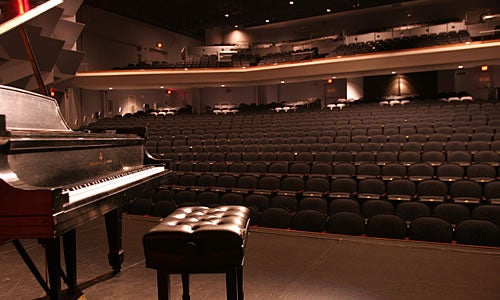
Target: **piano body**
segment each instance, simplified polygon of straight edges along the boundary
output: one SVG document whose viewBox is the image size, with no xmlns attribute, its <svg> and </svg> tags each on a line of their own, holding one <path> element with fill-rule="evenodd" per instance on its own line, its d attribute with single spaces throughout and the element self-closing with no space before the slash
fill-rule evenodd
<svg viewBox="0 0 500 300">
<path fill-rule="evenodd" d="M 115 273 L 120 271 L 123 254 L 121 247 L 121 209 L 124 204 L 146 192 L 154 189 L 167 181 L 167 170 L 164 165 L 144 165 L 143 139 L 137 135 L 77 132 L 70 129 L 64 120 L 55 99 L 27 91 L 0 85 L 0 239 L 13 239 L 14 244 L 28 266 L 52 300 L 61 297 L 61 287 L 60 278 L 64 279 L 70 290 L 78 292 L 76 284 L 76 228 L 81 225 L 100 216 L 105 216 L 109 247 L 108 259 Z M 45 246 L 49 277 L 49 284 L 44 282 L 17 239 L 31 238 L 38 239 Z M 66 274 L 61 270 L 60 237 L 63 241 Z"/>
</svg>

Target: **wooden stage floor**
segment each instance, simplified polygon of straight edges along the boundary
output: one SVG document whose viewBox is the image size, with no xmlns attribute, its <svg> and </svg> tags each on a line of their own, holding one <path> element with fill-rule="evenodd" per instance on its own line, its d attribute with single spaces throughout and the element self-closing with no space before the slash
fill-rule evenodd
<svg viewBox="0 0 500 300">
<path fill-rule="evenodd" d="M 398 299 L 453 300 L 467 299 L 500 300 L 500 248 L 493 248 L 393 240 L 276 230 L 253 227 L 250 232 L 244 270 L 244 291 L 246 300 L 285 299 L 289 300 L 310 299 Z M 100 218 L 77 229 L 78 281 L 86 299 L 156 299 L 156 270 L 145 268 L 144 255 L 141 240 L 144 233 L 160 220 L 153 218 L 124 215 L 123 242 L 126 257 L 121 272 L 113 277 L 107 262 L 107 248 L 104 221 Z M 11 242 L 0 245 L 0 299 L 31 299 L 44 298 L 45 294 L 15 250 Z M 223 274 L 192 275 L 191 284 L 191 299 L 225 299 L 225 278 Z M 43 249 L 35 240 L 22 240 L 23 244 L 39 268 L 44 272 Z M 181 299 L 180 275 L 172 275 L 172 299 Z"/>
</svg>

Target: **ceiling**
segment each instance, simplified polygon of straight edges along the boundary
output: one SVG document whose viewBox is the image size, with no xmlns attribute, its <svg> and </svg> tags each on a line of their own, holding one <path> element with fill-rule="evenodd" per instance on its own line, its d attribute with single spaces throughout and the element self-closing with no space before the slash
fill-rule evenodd
<svg viewBox="0 0 500 300">
<path fill-rule="evenodd" d="M 359 10 L 365 8 L 391 4 L 396 5 L 403 2 L 415 2 L 408 0 L 404 1 L 398 0 L 298 0 L 291 1 L 287 0 L 149 0 L 145 1 L 129 0 L 85 0 L 84 4 L 103 9 L 121 15 L 135 19 L 202 40 L 204 36 L 204 30 L 208 28 L 227 26 L 245 28 L 266 24 L 267 19 L 270 23 L 274 23 L 330 14 L 351 10 Z"/>
</svg>

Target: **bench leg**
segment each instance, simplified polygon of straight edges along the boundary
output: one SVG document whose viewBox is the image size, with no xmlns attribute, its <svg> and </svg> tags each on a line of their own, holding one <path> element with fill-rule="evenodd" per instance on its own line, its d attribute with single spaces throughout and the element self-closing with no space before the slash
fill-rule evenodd
<svg viewBox="0 0 500 300">
<path fill-rule="evenodd" d="M 238 266 L 240 267 L 237 267 L 237 282 L 238 296 L 238 300 L 242 300 L 244 299 L 243 288 L 243 271 L 242 266 Z"/>
<path fill-rule="evenodd" d="M 237 273 L 236 269 L 234 269 L 227 272 L 226 273 L 226 288 L 227 300 L 237 300 L 237 292 L 238 287 L 237 280 Z"/>
<path fill-rule="evenodd" d="M 158 299 L 161 300 L 168 300 L 170 297 L 170 277 L 169 273 L 159 270 L 157 270 L 157 279 Z"/>
<path fill-rule="evenodd" d="M 187 274 L 183 273 L 182 275 L 181 273 L 182 280 L 183 292 L 182 299 L 185 300 L 190 300 L 189 283 L 189 274 Z"/>
</svg>

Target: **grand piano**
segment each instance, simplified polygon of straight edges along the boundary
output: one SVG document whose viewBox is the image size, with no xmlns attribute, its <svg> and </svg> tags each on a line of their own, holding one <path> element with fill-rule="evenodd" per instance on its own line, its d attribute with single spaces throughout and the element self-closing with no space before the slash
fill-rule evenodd
<svg viewBox="0 0 500 300">
<path fill-rule="evenodd" d="M 120 271 L 124 255 L 122 248 L 122 207 L 131 200 L 166 183 L 169 170 L 162 164 L 144 164 L 144 138 L 131 134 L 86 133 L 71 130 L 63 118 L 56 100 L 46 96 L 47 92 L 25 24 L 31 20 L 59 6 L 64 0 L 48 0 L 44 1 L 0 1 L 0 35 L 18 31 L 38 85 L 38 93 L 12 87 L 0 85 L 0 243 L 11 241 L 36 279 L 51 299 L 69 298 L 76 299 L 82 295 L 77 285 L 76 229 L 80 226 L 104 215 L 109 247 L 108 260 L 115 274 Z M 37 239 L 44 248 L 48 280 L 44 279 L 23 246 L 19 239 Z M 61 278 L 69 288 L 62 291 Z M 76 6 L 80 1 L 73 1 Z M 61 239 L 63 252 L 61 256 Z"/>
<path fill-rule="evenodd" d="M 19 252 L 51 299 L 61 298 L 61 277 L 65 281 L 69 289 L 78 294 L 76 275 L 76 227 L 104 215 L 108 237 L 109 249 L 108 260 L 115 273 L 120 271 L 123 255 L 121 247 L 121 208 L 128 202 L 146 192 L 154 189 L 167 181 L 167 170 L 164 165 L 143 165 L 144 150 L 142 138 L 136 135 L 121 134 L 91 133 L 72 131 L 63 119 L 55 99 L 27 91 L 0 85 L 0 202 L 0 240 L 12 239 Z M 18 239 L 38 239 L 45 248 L 50 283 L 45 283 L 24 250 Z M 62 271 L 61 264 L 60 241 L 62 237 L 66 272 Z"/>
</svg>

